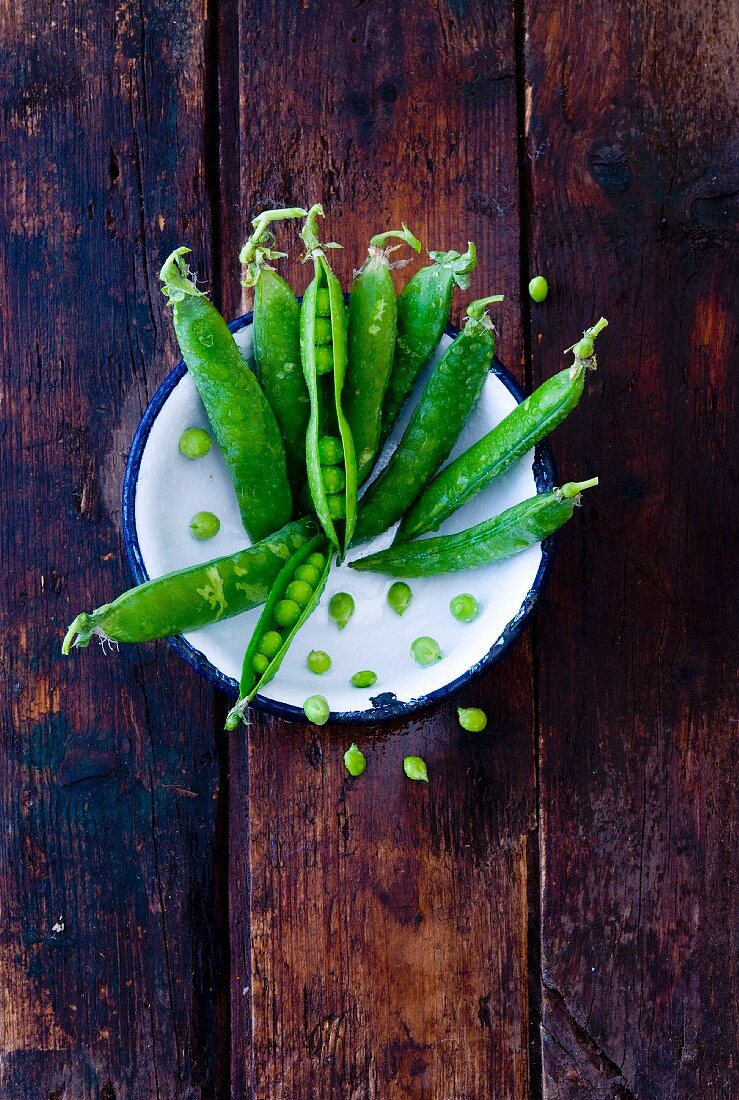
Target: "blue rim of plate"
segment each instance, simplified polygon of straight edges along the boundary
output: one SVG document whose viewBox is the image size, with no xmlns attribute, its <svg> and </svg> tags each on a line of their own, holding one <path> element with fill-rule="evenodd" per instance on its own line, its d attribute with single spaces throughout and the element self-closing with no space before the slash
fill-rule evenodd
<svg viewBox="0 0 739 1100">
<path fill-rule="evenodd" d="M 330 721 L 348 724 L 371 724 L 390 719 L 401 719 L 446 699 L 498 661 L 522 632 L 547 581 L 554 559 L 557 536 L 552 534 L 541 545 L 541 561 L 532 585 L 515 616 L 511 619 L 486 655 L 463 674 L 443 687 L 407 702 L 398 700 L 392 692 L 374 697 L 372 710 L 340 712 L 331 712 Z M 125 470 L 122 494 L 122 530 L 126 552 L 132 574 L 137 585 L 149 580 L 139 543 L 135 520 L 136 491 L 142 457 L 153 424 L 170 395 L 187 372 L 184 360 L 180 360 L 158 388 L 146 409 L 134 435 Z M 166 639 L 179 655 L 206 680 L 232 697 L 238 694 L 238 682 L 219 671 L 195 646 L 179 635 Z M 537 493 L 549 492 L 556 484 L 556 470 L 550 447 L 546 441 L 536 446 L 533 468 Z M 257 695 L 251 704 L 259 710 L 282 719 L 306 722 L 302 709 Z M 496 356 L 491 371 L 519 403 L 526 397 L 525 393 Z M 227 325 L 232 333 L 238 332 L 252 322 L 253 314 L 249 312 Z M 449 324 L 444 332 L 454 339 L 459 331 Z"/>
</svg>

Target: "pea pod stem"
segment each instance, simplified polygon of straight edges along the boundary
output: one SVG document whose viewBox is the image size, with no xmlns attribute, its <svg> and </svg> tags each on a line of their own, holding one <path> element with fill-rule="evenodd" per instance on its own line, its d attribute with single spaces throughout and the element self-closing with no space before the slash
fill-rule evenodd
<svg viewBox="0 0 739 1100">
<path fill-rule="evenodd" d="M 273 249 L 274 237 L 268 227 L 276 222 L 306 217 L 308 212 L 300 207 L 265 210 L 252 221 L 253 232 L 244 245 L 239 256 L 239 261 L 246 268 L 241 284 L 248 288 L 256 285 L 263 267 L 268 265 L 270 261 L 286 257 L 286 253 Z"/>
<path fill-rule="evenodd" d="M 607 318 L 601 317 L 595 324 L 583 332 L 583 339 L 593 341 L 604 328 L 608 326 Z M 565 354 L 570 351 L 573 351 L 578 345 L 581 342 L 578 340 L 569 347 L 563 350 Z"/>
<path fill-rule="evenodd" d="M 578 483 L 568 483 L 548 493 L 538 494 L 515 505 L 499 515 L 461 532 L 392 546 L 386 550 L 349 563 L 351 568 L 361 571 L 372 571 L 395 577 L 422 577 L 438 575 L 479 567 L 509 558 L 546 538 L 569 520 L 580 499 L 581 492 L 598 484 L 597 477 Z"/>
<path fill-rule="evenodd" d="M 386 249 L 388 240 L 399 239 L 407 244 L 416 252 L 420 252 L 422 247 L 421 243 L 412 233 L 403 222 L 402 227 L 400 231 L 394 230 L 389 231 L 373 236 L 370 240 L 370 246 L 375 248 Z"/>
</svg>

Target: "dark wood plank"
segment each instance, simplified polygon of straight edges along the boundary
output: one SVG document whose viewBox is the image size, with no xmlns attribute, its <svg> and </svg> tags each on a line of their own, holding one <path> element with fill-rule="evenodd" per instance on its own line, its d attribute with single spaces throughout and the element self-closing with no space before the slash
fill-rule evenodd
<svg viewBox="0 0 739 1100">
<path fill-rule="evenodd" d="M 541 804 L 543 877 L 544 1091 L 546 1097 L 728 1098 L 736 1095 L 736 1028 L 731 1019 L 733 862 L 730 823 L 736 821 L 735 762 L 735 576 L 727 528 L 737 511 L 730 439 L 736 405 L 737 114 L 739 13 L 723 4 L 634 0 L 617 5 L 554 5 L 528 0 L 528 71 L 530 111 L 527 141 L 531 196 L 531 264 L 550 278 L 551 297 L 532 312 L 536 379 L 557 370 L 561 350 L 602 310 L 612 322 L 602 338 L 602 366 L 581 409 L 558 434 L 556 446 L 563 478 L 600 474 L 601 486 L 562 537 L 554 579 L 540 619 Z"/>
<path fill-rule="evenodd" d="M 0 478 L 5 517 L 0 532 L 4 595 L 0 609 L 0 665 L 7 694 L 0 718 L 4 775 L 0 800 L 0 983 L 3 1019 L 0 1034 L 0 1095 L 13 1100 L 219 1096 L 218 1035 L 223 1029 L 216 994 L 225 968 L 213 868 L 218 769 L 213 735 L 211 694 L 164 644 L 105 655 L 97 648 L 65 660 L 59 652 L 63 629 L 77 611 L 105 601 L 130 583 L 120 539 L 120 490 L 126 451 L 146 402 L 173 362 L 174 341 L 156 276 L 162 257 L 180 240 L 195 246 L 201 273 L 209 268 L 209 199 L 203 155 L 204 5 L 196 2 L 33 2 L 1 5 L 3 154 L 0 170 L 0 312 L 2 316 Z"/>
<path fill-rule="evenodd" d="M 247 745 L 234 738 L 231 761 L 231 910 L 233 1017 L 233 1095 L 259 1098 L 486 1097 L 528 1095 L 526 833 L 534 818 L 530 647 L 524 641 L 500 668 L 464 693 L 490 710 L 493 733 L 479 740 L 462 735 L 450 706 L 393 729 L 317 729 L 254 719 Z M 370 234 L 405 219 L 430 247 L 455 247 L 473 237 L 482 260 L 470 296 L 501 290 L 508 294 L 501 327 L 501 356 L 515 368 L 520 359 L 519 238 L 513 24 L 506 4 L 415 5 L 412 19 L 394 3 L 297 5 L 275 2 L 242 6 L 240 80 L 241 229 L 266 204 L 324 201 L 328 233 L 346 246 L 331 258 L 347 281 L 360 261 Z M 412 750 L 423 752 L 431 769 L 431 786 L 411 786 L 402 774 L 402 758 Z M 340 758 L 355 737 L 368 754 L 369 768 L 359 782 L 348 781 Z M 233 220 L 224 228 L 224 269 L 234 269 Z M 288 270 L 301 290 L 308 276 L 295 255 Z"/>
</svg>

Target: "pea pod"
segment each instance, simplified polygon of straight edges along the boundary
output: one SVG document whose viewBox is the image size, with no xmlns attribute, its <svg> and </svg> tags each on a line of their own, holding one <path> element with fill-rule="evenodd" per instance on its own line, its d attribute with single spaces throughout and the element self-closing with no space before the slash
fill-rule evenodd
<svg viewBox="0 0 739 1100">
<path fill-rule="evenodd" d="M 343 398 L 343 407 L 352 433 L 357 463 L 357 482 L 360 486 L 370 472 L 379 447 L 382 405 L 393 364 L 396 336 L 397 306 L 389 256 L 393 248 L 386 248 L 386 241 L 399 237 L 418 252 L 422 246 L 404 225 L 401 231 L 391 231 L 372 237 L 368 257 L 355 277 L 349 300 L 348 331 L 348 363 Z"/>
<path fill-rule="evenodd" d="M 495 345 L 494 328 L 484 309 L 488 304 L 502 300 L 500 295 L 472 302 L 467 311 L 468 319 L 462 331 L 447 350 L 433 371 L 403 436 L 385 469 L 370 486 L 362 499 L 353 542 L 360 543 L 384 531 L 400 518 L 430 480 L 443 461 L 447 458 L 478 399 L 493 359 Z"/>
<path fill-rule="evenodd" d="M 307 216 L 307 211 L 299 207 L 265 211 L 252 221 L 253 232 L 241 251 L 240 261 L 245 267 L 243 286 L 254 288 L 253 321 L 254 355 L 263 391 L 277 419 L 285 449 L 289 479 L 294 496 L 298 494 L 306 482 L 305 437 L 310 411 L 310 403 L 300 357 L 299 303 L 290 286 L 271 266 L 272 262 L 287 255 L 274 249 L 274 237 L 268 226 L 277 221 Z"/>
<path fill-rule="evenodd" d="M 85 648 L 95 634 L 104 640 L 137 643 L 169 637 L 225 619 L 264 603 L 284 563 L 315 533 L 316 527 L 312 520 L 302 519 L 288 525 L 259 543 L 233 554 L 150 580 L 125 592 L 112 602 L 76 617 L 65 636 L 61 652 L 68 654 L 72 646 Z"/>
<path fill-rule="evenodd" d="M 314 264 L 315 274 L 304 295 L 300 313 L 300 340 L 302 361 L 311 404 L 311 409 L 306 438 L 306 461 L 309 487 L 316 514 L 328 538 L 341 554 L 349 545 L 356 520 L 357 473 L 352 435 L 342 408 L 342 394 L 347 358 L 346 313 L 341 285 L 327 262 L 324 249 L 332 246 L 322 246 L 316 232 L 316 218 L 323 215 L 322 206 L 314 205 L 309 212 L 301 234 Z M 324 467 L 337 469 L 329 490 L 324 483 Z M 329 455 L 325 440 L 331 440 L 338 454 Z M 321 463 L 322 452 L 332 460 Z"/>
<path fill-rule="evenodd" d="M 234 485 L 244 527 L 253 543 L 281 528 L 292 517 L 292 500 L 287 475 L 285 451 L 276 419 L 254 375 L 247 365 L 226 323 L 210 301 L 195 286 L 184 257 L 190 249 L 177 248 L 161 268 L 162 290 L 172 306 L 175 330 L 182 355 L 196 385 Z"/>
<path fill-rule="evenodd" d="M 585 374 L 588 367 L 595 369 L 594 361 L 577 358 L 573 365 L 550 378 L 522 402 L 491 431 L 437 474 L 404 517 L 395 538 L 395 542 L 408 541 L 427 531 L 436 531 L 444 520 L 513 465 L 568 416 L 577 405 L 583 392 Z M 608 323 L 602 318 L 590 331 L 592 338 Z"/>
<path fill-rule="evenodd" d="M 467 253 L 433 251 L 428 254 L 433 262 L 416 273 L 405 286 L 397 301 L 397 334 L 392 371 L 383 401 L 381 435 L 381 443 L 387 439 L 408 397 L 421 370 L 435 350 L 449 320 L 454 285 L 467 290 L 470 281 L 469 276 L 476 266 L 476 249 L 473 243 L 469 241 Z"/>
<path fill-rule="evenodd" d="M 226 729 L 235 729 L 246 714 L 248 704 L 261 687 L 272 679 L 282 663 L 297 632 L 310 616 L 317 605 L 325 586 L 331 566 L 331 556 L 329 543 L 323 534 L 318 534 L 298 550 L 283 567 L 276 579 L 245 653 L 240 684 L 239 699 L 227 716 Z M 310 595 L 305 601 L 298 618 L 285 632 L 281 633 L 281 624 L 276 617 L 276 612 L 280 604 L 287 602 L 285 598 L 291 585 L 295 583 L 295 572 L 315 553 L 320 553 L 324 559 L 317 584 L 310 586 Z M 272 645 L 271 640 L 274 634 L 280 639 Z"/>
<path fill-rule="evenodd" d="M 526 499 L 493 518 L 461 532 L 392 546 L 385 550 L 350 563 L 351 568 L 399 577 L 425 577 L 474 568 L 506 559 L 543 540 L 569 520 L 583 490 L 598 484 L 598 478 L 583 482 L 565 484 L 562 488 Z"/>
</svg>

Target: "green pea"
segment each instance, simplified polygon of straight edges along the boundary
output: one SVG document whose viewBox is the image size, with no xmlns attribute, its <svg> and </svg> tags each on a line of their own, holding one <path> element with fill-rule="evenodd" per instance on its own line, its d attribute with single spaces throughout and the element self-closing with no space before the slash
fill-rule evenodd
<svg viewBox="0 0 739 1100">
<path fill-rule="evenodd" d="M 294 575 L 296 581 L 303 581 L 308 584 L 313 588 L 317 585 L 320 579 L 320 573 L 319 569 L 312 565 L 306 563 L 297 568 Z"/>
<path fill-rule="evenodd" d="M 430 665 L 441 659 L 442 655 L 439 645 L 434 639 L 428 636 L 421 636 L 414 641 L 411 646 L 411 654 L 418 664 L 425 666 Z"/>
<path fill-rule="evenodd" d="M 301 606 L 294 599 L 289 598 L 278 601 L 275 606 L 273 614 L 275 622 L 279 627 L 291 628 L 297 623 L 301 615 Z"/>
<path fill-rule="evenodd" d="M 315 345 L 324 346 L 332 344 L 332 331 L 330 318 L 317 316 L 315 323 Z"/>
<path fill-rule="evenodd" d="M 449 608 L 452 615 L 455 619 L 461 622 L 467 623 L 471 622 L 477 618 L 480 612 L 480 607 L 477 601 L 472 595 L 466 593 L 455 596 L 450 602 Z"/>
<path fill-rule="evenodd" d="M 329 346 L 320 346 L 315 348 L 315 353 L 316 373 L 320 376 L 330 373 L 333 369 L 334 365 L 333 349 Z"/>
<path fill-rule="evenodd" d="M 403 765 L 405 774 L 410 780 L 428 782 L 428 773 L 426 764 L 423 759 L 417 756 L 408 756 L 404 758 Z"/>
<path fill-rule="evenodd" d="M 546 279 L 542 276 L 536 276 L 529 281 L 529 293 L 533 301 L 540 303 L 546 299 L 548 292 L 548 284 Z"/>
<path fill-rule="evenodd" d="M 274 658 L 281 648 L 283 641 L 282 637 L 278 631 L 270 630 L 263 635 L 257 647 L 257 652 L 265 656 L 270 659 Z"/>
<path fill-rule="evenodd" d="M 353 598 L 349 593 L 343 592 L 337 592 L 331 597 L 328 607 L 328 612 L 329 616 L 338 627 L 343 630 L 353 615 L 355 610 L 355 602 Z"/>
<path fill-rule="evenodd" d="M 303 705 L 303 710 L 306 717 L 310 722 L 316 725 L 322 725 L 327 722 L 330 714 L 330 708 L 328 702 L 324 696 L 318 695 L 313 695 L 306 699 Z"/>
<path fill-rule="evenodd" d="M 254 672 L 260 677 L 267 671 L 270 661 L 263 653 L 255 653 L 252 659 L 252 667 Z"/>
<path fill-rule="evenodd" d="M 313 588 L 306 581 L 300 580 L 294 580 L 286 587 L 285 594 L 288 600 L 294 601 L 302 610 L 306 607 L 310 601 L 313 595 Z"/>
<path fill-rule="evenodd" d="M 332 662 L 330 657 L 325 651 L 315 650 L 311 650 L 306 659 L 306 663 L 309 670 L 315 674 L 320 675 L 326 674 L 330 670 Z"/>
<path fill-rule="evenodd" d="M 319 317 L 330 317 L 330 297 L 329 290 L 325 287 L 317 290 L 316 299 L 316 312 Z"/>
<path fill-rule="evenodd" d="M 366 759 L 364 755 L 354 742 L 345 753 L 343 758 L 345 766 L 350 775 L 357 777 L 361 775 L 366 769 Z"/>
<path fill-rule="evenodd" d="M 356 673 L 351 677 L 351 684 L 357 688 L 368 688 L 374 686 L 378 678 L 376 672 L 369 670 L 364 670 Z"/>
<path fill-rule="evenodd" d="M 342 444 L 339 438 L 331 435 L 326 435 L 320 439 L 318 445 L 319 461 L 321 466 L 333 466 L 342 463 L 344 458 L 344 453 Z"/>
<path fill-rule="evenodd" d="M 201 511 L 194 515 L 190 521 L 189 528 L 192 536 L 200 540 L 205 540 L 214 537 L 220 529 L 220 521 L 216 515 L 207 511 Z"/>
<path fill-rule="evenodd" d="M 483 710 L 479 708 L 457 708 L 459 723 L 462 728 L 470 732 L 481 732 L 486 728 L 488 721 L 487 716 Z"/>
<path fill-rule="evenodd" d="M 212 442 L 211 438 L 207 431 L 199 428 L 188 428 L 181 436 L 179 442 L 179 449 L 183 456 L 189 459 L 193 460 L 207 455 L 211 448 Z"/>
<path fill-rule="evenodd" d="M 577 359 L 584 360 L 591 358 L 594 352 L 594 345 L 593 340 L 587 337 L 584 337 L 576 343 L 572 349 Z"/>
<path fill-rule="evenodd" d="M 344 471 L 340 466 L 329 466 L 322 469 L 322 479 L 325 490 L 327 494 L 343 494 L 346 484 L 346 479 Z"/>
<path fill-rule="evenodd" d="M 392 584 L 387 595 L 387 601 L 389 606 L 401 617 L 409 606 L 412 599 L 412 591 L 409 585 L 402 581 L 397 581 Z"/>
<path fill-rule="evenodd" d="M 335 493 L 331 494 L 327 494 L 326 499 L 329 515 L 332 520 L 344 519 L 346 513 L 346 506 L 345 495 L 342 493 Z"/>
<path fill-rule="evenodd" d="M 316 551 L 311 553 L 306 560 L 306 564 L 313 566 L 315 569 L 319 570 L 319 575 L 324 569 L 326 561 L 325 556 L 320 552 Z"/>
</svg>

